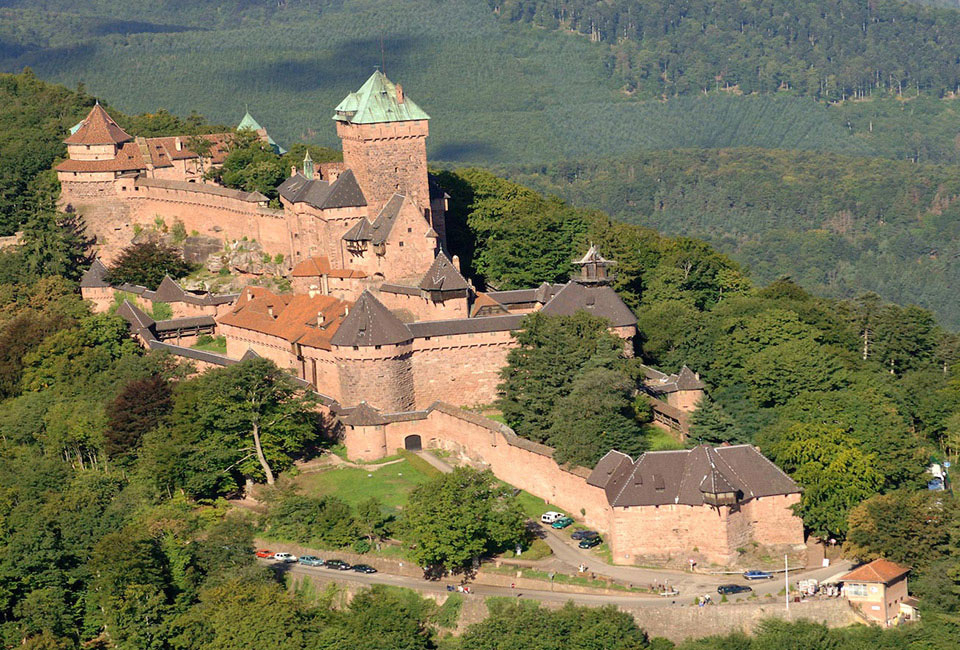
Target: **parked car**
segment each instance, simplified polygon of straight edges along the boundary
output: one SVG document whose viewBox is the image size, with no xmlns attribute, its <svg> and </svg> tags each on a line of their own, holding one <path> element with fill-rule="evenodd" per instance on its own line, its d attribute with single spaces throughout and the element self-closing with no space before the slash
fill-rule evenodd
<svg viewBox="0 0 960 650">
<path fill-rule="evenodd" d="M 552 524 L 556 521 L 564 517 L 562 513 L 552 511 L 548 511 L 541 516 L 541 522 L 545 524 Z"/>
<path fill-rule="evenodd" d="M 273 559 L 278 562 L 285 563 L 296 563 L 298 560 L 297 556 L 290 553 L 284 552 L 278 552 L 274 554 Z"/>
<path fill-rule="evenodd" d="M 261 558 L 265 559 L 273 557 L 275 553 L 271 550 L 265 549 L 258 549 L 255 554 L 257 558 Z"/>
<path fill-rule="evenodd" d="M 333 569 L 343 571 L 349 570 L 352 568 L 350 564 L 338 559 L 333 559 L 325 561 L 325 567 Z"/>
<path fill-rule="evenodd" d="M 602 543 L 602 538 L 598 536 L 584 539 L 579 542 L 578 547 L 582 549 L 588 549 L 596 547 Z"/>
<path fill-rule="evenodd" d="M 579 540 L 588 539 L 599 536 L 598 532 L 590 530 L 579 530 L 575 531 L 571 534 L 571 538 L 575 540 Z"/>
<path fill-rule="evenodd" d="M 727 584 L 718 586 L 717 592 L 722 595 L 726 595 L 742 593 L 751 592 L 752 588 L 748 586 L 735 584 Z"/>
<path fill-rule="evenodd" d="M 564 516 L 557 520 L 552 523 L 551 527 L 555 529 L 562 529 L 567 527 L 573 524 L 574 522 L 572 518 L 566 517 Z"/>
<path fill-rule="evenodd" d="M 303 565 L 310 566 L 324 566 L 324 561 L 320 558 L 310 555 L 306 555 L 299 558 L 299 563 Z"/>
<path fill-rule="evenodd" d="M 743 573 L 743 577 L 748 580 L 764 580 L 773 578 L 773 574 L 765 571 L 757 570 L 749 570 Z"/>
<path fill-rule="evenodd" d="M 352 570 L 359 573 L 370 574 L 376 573 L 378 571 L 373 567 L 366 564 L 356 564 L 358 565 L 353 565 Z"/>
</svg>

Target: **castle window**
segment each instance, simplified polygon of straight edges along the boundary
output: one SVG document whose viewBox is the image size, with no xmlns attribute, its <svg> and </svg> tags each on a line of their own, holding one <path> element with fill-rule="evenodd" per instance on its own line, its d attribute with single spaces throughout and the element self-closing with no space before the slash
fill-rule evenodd
<svg viewBox="0 0 960 650">
<path fill-rule="evenodd" d="M 412 228 L 410 227 L 408 227 L 407 230 L 408 233 L 412 233 Z"/>
<path fill-rule="evenodd" d="M 399 247 L 403 247 L 404 246 L 404 242 L 402 241 L 399 242 Z"/>
<path fill-rule="evenodd" d="M 375 349 L 379 350 L 383 346 L 379 345 L 375 345 Z"/>
</svg>

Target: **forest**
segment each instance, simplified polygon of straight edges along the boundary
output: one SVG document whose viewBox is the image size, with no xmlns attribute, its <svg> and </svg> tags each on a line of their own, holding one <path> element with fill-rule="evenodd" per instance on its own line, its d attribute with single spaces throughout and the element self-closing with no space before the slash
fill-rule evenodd
<svg viewBox="0 0 960 650">
<path fill-rule="evenodd" d="M 654 228 L 662 232 L 704 239 L 742 264 L 756 281 L 766 284 L 786 275 L 816 295 L 850 299 L 869 290 L 897 304 L 915 304 L 932 311 L 950 328 L 960 327 L 960 309 L 953 290 L 960 281 L 954 261 L 958 254 L 960 174 L 959 166 L 929 165 L 817 153 L 749 149 L 654 152 L 617 158 L 570 160 L 556 165 L 496 168 L 521 184 L 563 197 L 574 204 L 600 209 L 620 220 Z"/>
<path fill-rule="evenodd" d="M 54 210 L 55 181 L 46 170 L 61 152 L 57 139 L 90 105 L 91 97 L 47 85 L 27 74 L 0 78 L 11 101 L 4 106 L 3 173 L 6 223 L 23 231 L 21 246 L 0 252 L 0 638 L 5 646 L 38 649 L 385 648 L 595 648 L 599 638 L 610 648 L 674 648 L 664 639 L 649 639 L 625 613 L 568 606 L 555 612 L 521 602 L 488 603 L 491 617 L 452 636 L 437 606 L 409 592 L 378 588 L 362 592 L 346 605 L 340 595 L 288 584 L 253 559 L 253 536 L 266 530 L 357 551 L 381 534 L 422 541 L 410 550 L 420 566 L 463 570 L 476 557 L 528 542 L 515 494 L 484 473 L 462 470 L 416 487 L 401 518 L 389 522 L 376 502 L 351 506 L 335 495 L 316 500 L 286 490 L 282 480 L 297 459 L 313 456 L 332 442 L 328 423 L 311 410 L 312 397 L 265 360 L 249 361 L 199 375 L 163 356 L 142 351 L 115 314 L 93 314 L 78 294 L 77 280 L 91 258 L 81 219 Z M 451 196 L 450 245 L 477 286 L 505 289 L 566 280 L 574 258 L 591 241 L 618 263 L 614 287 L 639 317 L 638 359 L 670 372 L 686 364 L 701 373 L 709 392 L 693 423 L 693 442 L 753 442 L 805 487 L 798 513 L 811 533 L 840 540 L 851 557 L 889 557 L 912 566 L 911 589 L 921 599 L 924 622 L 902 630 L 828 629 L 818 624 L 765 622 L 749 637 L 738 634 L 684 643 L 682 649 L 953 648 L 960 633 L 960 507 L 952 493 L 928 492 L 924 470 L 931 460 L 960 457 L 960 337 L 928 311 L 860 292 L 845 300 L 816 296 L 788 278 L 765 281 L 704 241 L 617 221 L 599 210 L 579 208 L 478 168 L 438 172 L 437 179 Z M 638 369 L 611 346 L 603 324 L 581 315 L 567 319 L 533 319 L 504 375 L 502 411 L 522 435 L 563 445 L 567 461 L 590 464 L 603 446 L 632 444 L 633 454 L 649 445 L 641 408 L 630 400 Z M 213 129 L 201 118 L 159 113 L 117 119 L 139 133 Z M 248 146 L 237 149 L 222 178 L 242 186 L 271 181 L 249 168 L 275 168 Z M 261 516 L 251 516 L 225 499 L 242 495 L 254 483 L 269 495 Z M 931 214 L 951 212 L 917 187 L 901 201 L 929 197 Z M 523 404 L 537 402 L 566 417 L 543 418 Z M 36 137 L 44 146 L 20 147 L 22 137 Z M 900 178 L 922 186 L 924 179 L 904 173 Z"/>
<path fill-rule="evenodd" d="M 791 38 L 770 38 L 757 27 L 745 31 L 751 45 L 728 61 L 730 39 L 714 39 L 693 28 L 699 18 L 684 19 L 666 36 L 636 46 L 628 39 L 618 46 L 508 18 L 479 0 L 381 0 L 291 0 L 280 3 L 239 0 L 218 4 L 65 0 L 60 2 L 7 1 L 0 8 L 0 71 L 15 73 L 28 66 L 44 79 L 75 87 L 79 82 L 126 113 L 153 112 L 161 106 L 180 116 L 196 109 L 217 123 L 236 124 L 246 106 L 281 144 L 300 141 L 329 147 L 337 144 L 327 112 L 381 64 L 431 116 L 430 159 L 480 163 L 546 163 L 574 156 L 634 154 L 638 150 L 683 147 L 756 147 L 816 150 L 943 162 L 960 161 L 955 139 L 958 116 L 947 79 L 957 63 L 946 61 L 957 29 L 950 27 L 957 12 L 883 2 L 875 12 L 916 12 L 919 19 L 869 23 L 864 36 L 851 20 L 837 21 L 837 11 L 848 17 L 867 11 L 867 2 L 830 2 L 826 18 L 810 15 L 812 5 L 803 5 L 811 26 L 790 25 Z M 835 67 L 862 72 L 867 61 L 902 61 L 904 66 L 934 70 L 943 85 L 929 88 L 905 78 L 902 93 L 873 88 L 868 100 L 842 101 L 843 92 L 819 101 L 814 94 L 776 88 L 730 91 L 718 90 L 711 71 L 708 91 L 663 89 L 655 74 L 648 93 L 632 89 L 613 47 L 637 50 L 645 57 L 662 50 L 666 61 L 695 55 L 702 46 L 753 79 L 757 69 L 777 71 L 781 62 L 791 70 L 807 64 L 795 51 L 808 31 L 819 37 L 809 54 L 830 57 L 823 75 L 830 81 Z M 772 3 L 752 11 L 765 30 L 778 29 Z M 567 3 L 507 3 L 541 15 Z M 869 40 L 869 54 L 837 49 L 851 38 L 859 46 Z M 581 3 L 603 11 L 615 11 L 624 3 Z M 692 72 L 675 68 L 677 84 L 688 83 Z M 886 39 L 893 28 L 913 30 L 897 39 Z M 932 56 L 934 61 L 920 62 L 913 50 Z M 664 12 L 678 11 L 679 4 L 661 3 Z M 853 35 L 831 31 L 852 24 Z M 711 70 L 707 59 L 696 70 Z"/>
<path fill-rule="evenodd" d="M 960 65 L 954 55 L 960 38 L 960 13 L 894 0 L 832 0 L 825 2 L 770 0 L 760 3 L 721 3 L 700 1 L 572 0 L 487 0 L 504 20 L 529 22 L 545 28 L 570 30 L 612 47 L 605 63 L 628 81 L 628 90 L 650 96 L 675 95 L 734 88 L 744 93 L 786 90 L 830 101 L 870 96 L 874 91 L 902 95 L 905 88 L 940 96 L 960 90 Z"/>
</svg>

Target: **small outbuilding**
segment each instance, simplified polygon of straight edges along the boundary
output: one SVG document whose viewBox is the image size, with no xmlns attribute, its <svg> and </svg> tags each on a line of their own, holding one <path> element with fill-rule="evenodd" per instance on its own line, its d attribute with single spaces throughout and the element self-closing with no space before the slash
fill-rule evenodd
<svg viewBox="0 0 960 650">
<path fill-rule="evenodd" d="M 859 609 L 865 618 L 882 626 L 887 627 L 899 624 L 901 620 L 915 618 L 915 600 L 908 596 L 907 578 L 910 568 L 884 559 L 876 559 L 844 575 L 841 579 L 844 584 L 843 593 L 851 605 Z"/>
</svg>

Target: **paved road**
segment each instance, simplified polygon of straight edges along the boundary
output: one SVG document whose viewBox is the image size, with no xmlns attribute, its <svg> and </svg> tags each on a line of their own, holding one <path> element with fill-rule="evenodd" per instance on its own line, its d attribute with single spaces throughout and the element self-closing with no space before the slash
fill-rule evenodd
<svg viewBox="0 0 960 650">
<path fill-rule="evenodd" d="M 571 541 L 568 533 L 557 531 L 548 526 L 540 525 L 545 534 L 545 540 L 554 553 L 553 567 L 576 573 L 581 564 L 587 567 L 588 572 L 613 579 L 624 584 L 631 584 L 639 586 L 668 585 L 677 588 L 683 597 L 700 594 L 716 594 L 717 587 L 722 584 L 747 584 L 759 595 L 779 593 L 784 587 L 784 574 L 776 574 L 775 579 L 763 581 L 747 581 L 739 575 L 724 575 L 696 573 L 665 569 L 655 569 L 607 564 L 591 551 L 577 548 Z M 827 568 L 805 571 L 791 572 L 790 583 L 795 585 L 797 580 L 812 578 L 822 581 L 851 568 L 852 564 L 846 561 L 841 561 Z M 417 454 L 445 474 L 452 471 L 452 467 L 426 450 L 420 450 Z"/>
<path fill-rule="evenodd" d="M 627 606 L 663 606 L 671 604 L 671 600 L 663 598 L 639 595 L 610 595 L 565 593 L 542 590 L 514 589 L 492 586 L 470 584 L 471 595 L 482 598 L 489 596 L 518 597 L 548 602 L 563 602 L 571 601 L 583 605 L 601 606 L 609 604 Z M 309 575 L 325 580 L 358 584 L 362 585 L 383 584 L 410 588 L 425 592 L 445 593 L 447 584 L 457 584 L 452 582 L 431 581 L 405 576 L 381 573 L 365 574 L 292 564 L 280 565 L 264 561 L 273 565 L 278 572 L 294 575 Z M 688 598 L 674 601 L 677 606 L 689 604 Z"/>
<path fill-rule="evenodd" d="M 717 586 L 724 584 L 747 584 L 758 594 L 777 593 L 784 587 L 783 574 L 776 574 L 775 579 L 762 581 L 747 581 L 739 575 L 726 575 L 695 573 L 666 569 L 656 569 L 606 564 L 596 555 L 589 551 L 577 548 L 569 539 L 569 535 L 542 525 L 545 535 L 545 540 L 553 551 L 555 558 L 575 572 L 581 563 L 588 567 L 588 572 L 636 585 L 665 584 L 678 588 L 682 595 L 716 593 Z M 811 571 L 790 572 L 791 585 L 801 578 L 812 578 L 822 581 L 853 566 L 845 560 L 828 567 Z"/>
</svg>

